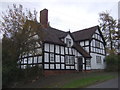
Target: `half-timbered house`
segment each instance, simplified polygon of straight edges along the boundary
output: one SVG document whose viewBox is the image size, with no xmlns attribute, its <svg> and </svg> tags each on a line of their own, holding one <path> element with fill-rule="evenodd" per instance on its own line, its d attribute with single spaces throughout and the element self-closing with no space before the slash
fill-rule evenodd
<svg viewBox="0 0 120 90">
<path fill-rule="evenodd" d="M 22 64 L 26 64 L 25 63 L 33 65 L 35 64 L 39 64 L 44 70 L 45 71 L 55 71 L 57 70 L 58 72 L 70 70 L 73 71 L 81 71 L 95 69 L 104 69 L 105 67 L 105 63 L 104 59 L 105 55 L 105 42 L 101 32 L 99 28 L 99 26 L 96 26 L 86 29 L 71 33 L 70 31 L 66 32 L 61 30 L 56 29 L 52 27 L 48 24 L 48 11 L 49 10 L 45 9 L 40 12 L 40 22 L 39 24 L 42 28 L 42 32 L 44 33 L 44 37 L 42 41 L 42 48 L 36 43 L 39 47 L 37 48 L 38 54 L 30 56 L 30 54 L 26 55 L 26 57 L 22 56 L 21 57 L 23 58 L 20 58 Z M 39 35 L 37 36 L 38 33 L 33 37 L 38 37 Z M 42 52 L 41 56 L 40 54 L 39 56 L 39 52 Z M 39 28 L 38 30 L 40 30 Z"/>
</svg>

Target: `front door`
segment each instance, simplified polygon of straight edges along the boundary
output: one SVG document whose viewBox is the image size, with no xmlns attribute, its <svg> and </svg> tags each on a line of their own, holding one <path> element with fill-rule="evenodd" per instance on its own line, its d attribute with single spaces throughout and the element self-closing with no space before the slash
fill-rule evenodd
<svg viewBox="0 0 120 90">
<path fill-rule="evenodd" d="M 83 62 L 82 57 L 78 57 L 78 71 L 82 71 L 83 67 Z"/>
</svg>

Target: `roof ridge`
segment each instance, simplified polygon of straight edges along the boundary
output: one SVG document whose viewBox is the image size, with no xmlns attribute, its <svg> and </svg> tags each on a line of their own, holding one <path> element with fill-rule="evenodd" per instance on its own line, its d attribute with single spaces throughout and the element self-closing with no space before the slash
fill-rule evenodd
<svg viewBox="0 0 120 90">
<path fill-rule="evenodd" d="M 71 33 L 75 33 L 83 31 L 88 30 L 92 28 L 98 27 L 98 25 L 95 26 L 93 26 L 88 28 L 82 29 Z"/>
<path fill-rule="evenodd" d="M 65 31 L 55 28 L 54 28 L 50 26 L 49 28 L 54 29 L 58 31 L 66 33 Z"/>
</svg>

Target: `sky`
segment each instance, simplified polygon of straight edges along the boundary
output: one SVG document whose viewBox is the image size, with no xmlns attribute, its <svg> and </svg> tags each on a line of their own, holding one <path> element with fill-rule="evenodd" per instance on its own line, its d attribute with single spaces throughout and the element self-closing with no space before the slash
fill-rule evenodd
<svg viewBox="0 0 120 90">
<path fill-rule="evenodd" d="M 116 20 L 118 17 L 118 1 L 120 1 L 120 0 L 0 0 L 0 15 L 1 13 L 1 12 L 5 12 L 7 10 L 8 6 L 8 4 L 11 8 L 13 3 L 17 5 L 21 4 L 25 10 L 26 8 L 31 10 L 32 12 L 35 8 L 36 9 L 38 13 L 37 15 L 38 19 L 37 17 L 38 23 L 39 21 L 40 13 L 39 12 L 45 8 L 48 9 L 48 20 L 50 24 L 50 26 L 64 31 L 68 31 L 70 30 L 72 32 L 83 29 L 98 25 L 99 25 L 99 21 L 98 23 L 99 17 L 99 13 L 103 12 L 104 11 L 108 11 L 112 17 L 113 16 Z M 1 20 L 1 15 L 0 18 Z"/>
</svg>

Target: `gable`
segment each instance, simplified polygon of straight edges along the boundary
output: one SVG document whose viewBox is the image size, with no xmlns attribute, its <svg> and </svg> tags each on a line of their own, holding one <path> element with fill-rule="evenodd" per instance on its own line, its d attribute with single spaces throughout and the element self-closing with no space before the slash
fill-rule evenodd
<svg viewBox="0 0 120 90">
<path fill-rule="evenodd" d="M 102 33 L 99 28 L 98 29 L 97 28 L 95 32 L 92 36 L 92 38 L 93 38 L 102 42 L 103 42 L 104 46 L 105 45 L 105 41 L 103 36 Z"/>
<path fill-rule="evenodd" d="M 73 36 L 75 41 L 79 41 L 88 40 L 92 38 L 92 36 L 96 30 L 96 29 L 100 27 L 96 26 L 93 26 L 95 27 L 92 27 L 85 29 L 77 31 L 72 33 Z"/>
<path fill-rule="evenodd" d="M 67 44 L 67 40 L 70 40 L 71 44 L 70 46 L 73 46 L 73 42 L 74 42 L 70 34 L 68 34 L 64 39 L 64 43 Z"/>
</svg>

